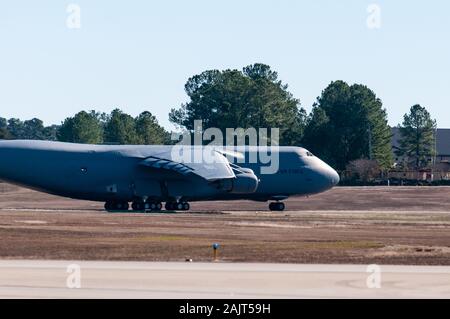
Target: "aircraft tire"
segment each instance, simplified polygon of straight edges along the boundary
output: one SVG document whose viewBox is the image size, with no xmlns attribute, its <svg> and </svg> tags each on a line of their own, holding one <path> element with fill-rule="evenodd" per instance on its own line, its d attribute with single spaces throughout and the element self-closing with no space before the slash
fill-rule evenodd
<svg viewBox="0 0 450 319">
<path fill-rule="evenodd" d="M 150 201 L 145 203 L 146 210 L 153 211 L 160 211 L 162 209 L 162 205 L 161 202 Z"/>
<path fill-rule="evenodd" d="M 129 205 L 128 202 L 117 202 L 109 201 L 105 203 L 104 207 L 106 211 L 126 211 L 129 209 Z"/>
<path fill-rule="evenodd" d="M 276 202 L 274 203 L 270 203 L 269 205 L 269 209 L 272 211 L 284 211 L 285 207 L 285 204 L 281 202 Z"/>
<path fill-rule="evenodd" d="M 140 202 L 134 202 L 133 201 L 132 206 L 133 211 L 143 211 L 144 209 L 144 203 Z"/>
<path fill-rule="evenodd" d="M 127 211 L 129 209 L 129 205 L 128 202 L 119 202 L 115 203 L 115 204 L 113 209 L 119 211 Z"/>
</svg>

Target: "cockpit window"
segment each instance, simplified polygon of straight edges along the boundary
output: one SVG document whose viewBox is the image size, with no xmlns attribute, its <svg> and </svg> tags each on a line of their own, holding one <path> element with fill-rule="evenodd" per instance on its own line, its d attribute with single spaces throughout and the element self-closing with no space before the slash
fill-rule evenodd
<svg viewBox="0 0 450 319">
<path fill-rule="evenodd" d="M 312 153 L 309 151 L 305 149 L 301 148 L 300 148 L 295 152 L 297 153 L 299 157 L 314 157 L 313 153 Z"/>
</svg>

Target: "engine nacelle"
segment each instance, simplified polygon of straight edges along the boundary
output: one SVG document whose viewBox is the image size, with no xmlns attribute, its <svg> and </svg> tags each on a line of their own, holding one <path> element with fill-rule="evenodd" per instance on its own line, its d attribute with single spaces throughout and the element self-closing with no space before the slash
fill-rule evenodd
<svg viewBox="0 0 450 319">
<path fill-rule="evenodd" d="M 253 193 L 258 189 L 259 181 L 257 177 L 251 169 L 246 169 L 240 168 L 239 171 L 234 170 L 236 177 L 231 179 L 225 179 L 218 181 L 218 189 L 226 191 L 230 193 L 240 194 Z"/>
</svg>

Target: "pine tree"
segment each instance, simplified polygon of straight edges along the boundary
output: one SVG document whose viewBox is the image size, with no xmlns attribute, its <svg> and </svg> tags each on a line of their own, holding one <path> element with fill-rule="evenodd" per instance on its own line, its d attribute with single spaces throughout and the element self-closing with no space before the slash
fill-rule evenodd
<svg viewBox="0 0 450 319">
<path fill-rule="evenodd" d="M 221 130 L 225 137 L 226 128 L 279 128 L 281 145 L 299 145 L 304 129 L 305 112 L 300 106 L 300 101 L 293 96 L 288 90 L 288 86 L 278 79 L 278 74 L 267 65 L 261 64 L 254 64 L 239 70 L 210 70 L 189 78 L 184 88 L 190 100 L 176 109 L 172 109 L 169 116 L 171 122 L 188 130 L 194 130 L 194 120 L 203 120 L 203 129 L 214 127 Z"/>
<path fill-rule="evenodd" d="M 77 143 L 100 144 L 103 142 L 103 129 L 99 114 L 94 111 L 89 112 L 81 111 L 74 116 L 66 119 L 58 129 L 57 134 L 57 139 L 60 141 Z"/>
<path fill-rule="evenodd" d="M 322 93 L 314 106 L 305 130 L 304 145 L 333 166 L 339 170 L 344 170 L 349 162 L 360 159 L 375 159 L 382 169 L 387 169 L 392 166 L 391 131 L 387 121 L 387 114 L 380 99 L 376 97 L 375 93 L 366 86 L 358 84 L 350 86 L 342 80 L 331 83 Z"/>
<path fill-rule="evenodd" d="M 435 141 L 436 121 L 432 119 L 426 108 L 417 104 L 411 107 L 409 114 L 404 114 L 404 120 L 401 126 L 399 126 L 400 134 L 399 149 L 395 151 L 397 155 L 405 158 L 407 165 L 415 169 L 423 168 L 429 165 L 430 161 L 435 155 Z"/>
</svg>

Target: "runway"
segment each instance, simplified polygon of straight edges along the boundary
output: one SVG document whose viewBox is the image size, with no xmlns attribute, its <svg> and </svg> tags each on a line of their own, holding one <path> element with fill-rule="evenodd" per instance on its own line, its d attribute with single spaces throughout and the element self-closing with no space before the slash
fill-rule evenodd
<svg viewBox="0 0 450 319">
<path fill-rule="evenodd" d="M 450 266 L 377 266 L 357 265 L 329 265 L 238 263 L 113 262 L 98 261 L 92 262 L 62 261 L 2 260 L 0 264 L 0 298 L 187 298 L 191 299 L 200 298 L 450 298 Z"/>
</svg>

